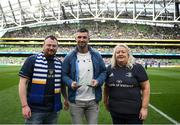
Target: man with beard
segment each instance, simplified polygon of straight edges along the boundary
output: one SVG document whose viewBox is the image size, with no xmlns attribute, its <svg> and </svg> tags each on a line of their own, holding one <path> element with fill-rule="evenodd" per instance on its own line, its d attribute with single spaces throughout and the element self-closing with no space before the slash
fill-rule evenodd
<svg viewBox="0 0 180 125">
<path fill-rule="evenodd" d="M 60 110 L 62 109 L 61 96 L 61 90 L 65 100 L 64 104 L 67 106 L 67 102 L 66 91 L 65 87 L 62 83 L 61 73 L 62 67 L 62 63 L 55 55 L 57 51 L 58 47 L 58 42 L 55 36 L 50 35 L 45 38 L 43 46 L 43 52 L 40 53 L 36 55 L 33 55 L 27 58 L 21 69 L 19 73 L 20 78 L 19 85 L 19 94 L 21 102 L 22 108 L 22 113 L 25 119 L 25 124 L 57 124 L 58 115 Z"/>
<path fill-rule="evenodd" d="M 68 96 L 70 108 L 70 112 L 72 119 L 72 124 L 83 124 L 83 118 L 85 115 L 86 121 L 87 119 L 87 124 L 97 124 L 98 120 L 98 111 L 99 113 L 98 102 L 101 100 L 102 96 L 102 92 L 101 87 L 103 84 L 105 80 L 106 76 L 106 70 L 105 65 L 102 58 L 100 54 L 91 48 L 88 44 L 88 43 L 90 39 L 88 30 L 84 28 L 82 28 L 77 31 L 75 39 L 77 43 L 77 45 L 74 50 L 67 55 L 64 60 L 63 63 L 62 69 L 63 73 L 63 80 L 66 84 L 68 87 Z"/>
</svg>

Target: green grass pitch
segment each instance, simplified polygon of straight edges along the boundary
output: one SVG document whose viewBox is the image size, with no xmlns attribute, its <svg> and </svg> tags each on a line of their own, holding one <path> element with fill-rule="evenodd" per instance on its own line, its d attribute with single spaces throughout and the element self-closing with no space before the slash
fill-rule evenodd
<svg viewBox="0 0 180 125">
<path fill-rule="evenodd" d="M 155 110 L 150 107 L 149 108 L 149 114 L 147 119 L 144 124 L 168 124 L 179 123 L 180 121 L 180 98 L 179 100 L 180 92 L 180 68 L 150 68 L 147 70 L 151 85 L 151 95 L 150 104 L 157 108 L 160 112 L 173 119 L 169 120 L 168 119 L 168 118 L 159 113 Z M 21 107 L 19 98 L 18 93 L 18 80 L 19 82 L 18 72 L 20 68 L 19 66 L 0 66 L 0 124 L 19 124 L 24 123 L 24 120 L 21 114 Z M 112 124 L 110 115 L 109 114 L 105 109 L 103 104 L 101 100 L 100 106 L 99 119 L 99 124 Z M 61 110 L 60 115 L 58 122 L 58 123 L 65 124 L 71 124 L 71 119 L 68 111 Z"/>
</svg>

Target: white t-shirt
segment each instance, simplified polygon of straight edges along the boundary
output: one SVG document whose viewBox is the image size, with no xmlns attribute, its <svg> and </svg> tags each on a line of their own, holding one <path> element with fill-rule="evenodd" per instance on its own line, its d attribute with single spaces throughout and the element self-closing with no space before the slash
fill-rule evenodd
<svg viewBox="0 0 180 125">
<path fill-rule="evenodd" d="M 85 101 L 89 101 L 95 99 L 95 92 L 94 88 L 87 86 L 87 85 L 91 84 L 91 83 L 93 76 L 93 66 L 91 56 L 89 52 L 87 53 L 77 53 L 77 60 L 79 73 L 78 82 L 79 85 L 83 85 L 77 89 L 76 98 L 76 100 Z"/>
</svg>

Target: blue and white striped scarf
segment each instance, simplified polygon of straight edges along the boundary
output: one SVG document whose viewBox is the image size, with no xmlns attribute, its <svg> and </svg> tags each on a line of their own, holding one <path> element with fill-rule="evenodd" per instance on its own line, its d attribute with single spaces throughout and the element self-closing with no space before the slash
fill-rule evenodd
<svg viewBox="0 0 180 125">
<path fill-rule="evenodd" d="M 32 80 L 31 90 L 30 93 L 29 98 L 31 102 L 39 104 L 43 104 L 45 89 L 45 85 L 49 83 L 45 82 L 47 81 L 48 70 L 48 66 L 46 58 L 45 58 L 43 53 L 39 53 L 35 61 L 34 70 Z M 59 111 L 62 107 L 60 94 L 61 92 L 61 72 L 62 68 L 61 66 L 62 64 L 60 60 L 56 57 L 54 57 L 55 76 L 54 79 L 54 95 L 55 93 L 54 100 L 54 110 L 55 112 Z"/>
</svg>

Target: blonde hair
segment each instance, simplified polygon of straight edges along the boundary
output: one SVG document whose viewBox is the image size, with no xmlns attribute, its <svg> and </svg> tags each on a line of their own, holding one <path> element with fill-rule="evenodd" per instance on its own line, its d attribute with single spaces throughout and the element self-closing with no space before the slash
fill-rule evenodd
<svg viewBox="0 0 180 125">
<path fill-rule="evenodd" d="M 135 59 L 132 54 L 130 48 L 125 44 L 119 44 L 117 45 L 116 45 L 115 49 L 114 47 L 113 55 L 111 59 L 111 67 L 114 68 L 117 66 L 118 66 L 116 59 L 116 50 L 120 47 L 122 47 L 126 49 L 129 57 L 128 60 L 128 64 L 127 62 L 126 67 L 129 67 L 127 68 L 132 69 L 133 68 L 134 60 Z"/>
</svg>

